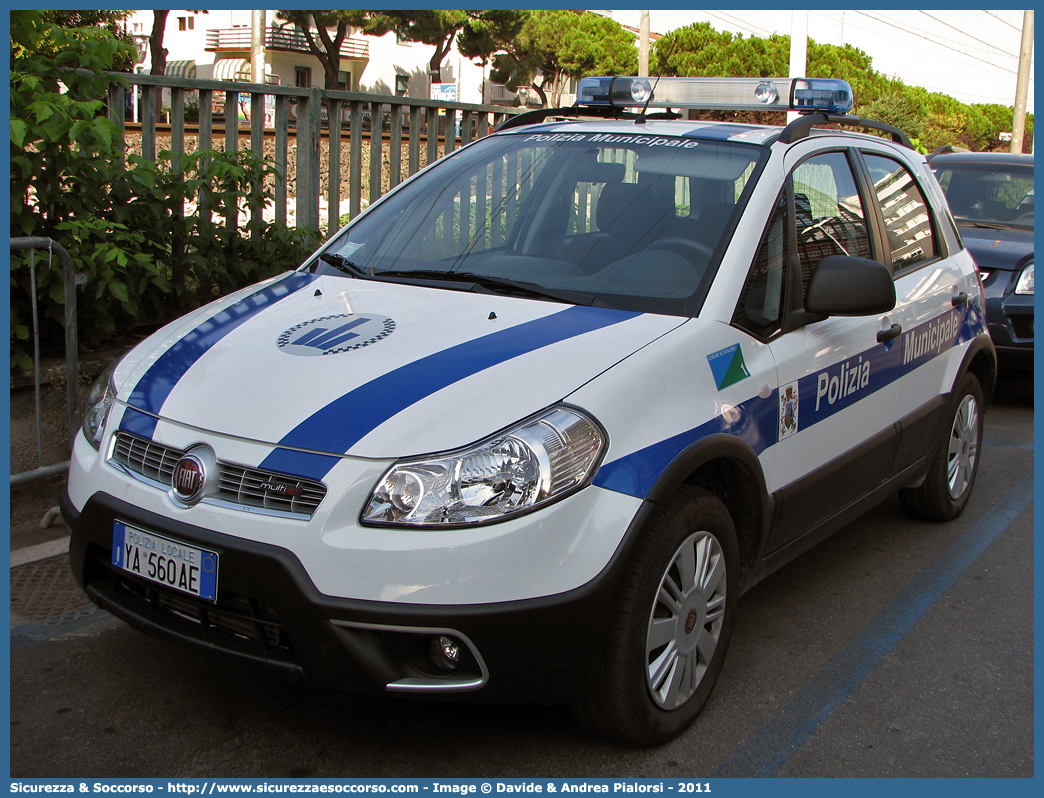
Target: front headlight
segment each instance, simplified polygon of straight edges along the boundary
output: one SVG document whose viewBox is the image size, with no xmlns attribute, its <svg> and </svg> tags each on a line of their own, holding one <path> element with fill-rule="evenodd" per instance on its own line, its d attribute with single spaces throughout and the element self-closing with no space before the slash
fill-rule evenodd
<svg viewBox="0 0 1044 798">
<path fill-rule="evenodd" d="M 1031 263 L 1024 268 L 1020 276 L 1015 289 L 1015 293 L 1021 295 L 1034 295 L 1034 264 Z"/>
<path fill-rule="evenodd" d="M 471 447 L 454 452 L 396 462 L 379 483 L 361 516 L 363 524 L 414 526 L 473 525 L 498 521 L 553 502 L 585 484 L 599 463 L 606 446 L 606 435 L 594 421 L 575 409 L 559 405 Z"/>
<path fill-rule="evenodd" d="M 82 427 L 85 437 L 97 450 L 100 446 L 104 427 L 109 411 L 116 398 L 116 390 L 113 384 L 113 375 L 119 361 L 116 361 L 103 371 L 93 385 L 87 397 Z"/>
</svg>

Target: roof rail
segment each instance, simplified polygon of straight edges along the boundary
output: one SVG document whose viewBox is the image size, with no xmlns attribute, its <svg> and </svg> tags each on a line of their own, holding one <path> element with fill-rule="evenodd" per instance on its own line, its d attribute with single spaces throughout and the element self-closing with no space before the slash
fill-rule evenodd
<svg viewBox="0 0 1044 798">
<path fill-rule="evenodd" d="M 933 152 L 926 156 L 927 160 L 930 160 L 937 155 L 955 153 L 966 153 L 971 151 L 969 149 L 955 145 L 946 144 L 948 145 L 943 145 L 934 150 Z"/>
<path fill-rule="evenodd" d="M 819 124 L 839 124 L 882 131 L 891 135 L 893 141 L 910 149 L 914 148 L 908 136 L 901 130 L 889 124 L 848 115 L 840 114 L 815 113 L 804 115 L 787 125 L 781 133 L 778 140 L 782 143 L 789 144 L 809 136 L 812 127 Z"/>
<path fill-rule="evenodd" d="M 649 114 L 644 114 L 626 111 L 621 108 L 609 106 L 573 106 L 560 108 L 545 108 L 529 111 L 510 117 L 495 128 L 495 132 L 538 123 L 544 121 L 550 117 L 577 118 L 584 117 L 606 119 L 633 119 L 637 120 L 654 119 L 676 119 L 681 118 L 681 114 L 672 112 Z"/>
</svg>

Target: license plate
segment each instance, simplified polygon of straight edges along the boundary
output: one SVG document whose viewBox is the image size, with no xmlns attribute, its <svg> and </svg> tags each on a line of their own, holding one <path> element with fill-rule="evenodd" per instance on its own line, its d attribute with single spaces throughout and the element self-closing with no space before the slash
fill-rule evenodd
<svg viewBox="0 0 1044 798">
<path fill-rule="evenodd" d="M 157 535 L 117 520 L 114 524 L 112 555 L 112 565 L 148 580 L 200 598 L 215 601 L 217 589 L 218 554 Z"/>
</svg>

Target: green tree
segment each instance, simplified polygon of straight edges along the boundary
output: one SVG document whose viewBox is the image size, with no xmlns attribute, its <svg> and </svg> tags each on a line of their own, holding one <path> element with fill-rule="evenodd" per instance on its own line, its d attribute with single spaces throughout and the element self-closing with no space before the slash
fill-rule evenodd
<svg viewBox="0 0 1044 798">
<path fill-rule="evenodd" d="M 128 10 L 62 10 L 47 10 L 39 12 L 41 21 L 66 30 L 71 38 L 79 38 L 81 29 L 89 32 L 82 35 L 93 36 L 93 31 L 102 30 L 110 37 L 128 44 L 132 44 L 131 38 L 125 29 L 124 20 L 133 12 Z M 113 71 L 130 72 L 136 61 L 134 47 L 129 50 L 123 50 L 114 55 L 112 66 Z M 54 42 L 50 37 L 42 37 L 35 46 L 53 54 Z M 12 39 L 12 58 L 21 58 L 26 56 L 23 46 Z"/>
<path fill-rule="evenodd" d="M 852 86 L 855 97 L 855 113 L 899 127 L 928 151 L 944 144 L 956 144 L 972 149 L 997 148 L 1000 132 L 1011 129 L 1012 109 L 994 105 L 968 105 L 946 95 L 907 85 L 875 70 L 868 54 L 850 45 L 839 46 L 818 43 L 810 39 L 808 43 L 806 76 L 844 79 Z M 670 31 L 653 44 L 649 70 L 654 74 L 688 77 L 782 77 L 789 74 L 790 36 L 749 37 L 716 30 L 705 21 Z M 779 123 L 781 119 L 764 120 L 764 114 L 717 112 L 701 112 L 700 116 L 708 118 L 734 118 L 740 121 L 769 121 Z"/>
<path fill-rule="evenodd" d="M 536 91 L 544 105 L 558 105 L 570 79 L 596 74 L 627 74 L 636 72 L 638 56 L 634 36 L 612 19 L 594 13 L 560 10 L 536 10 L 522 16 L 504 19 L 495 24 L 478 29 L 474 35 L 462 34 L 460 38 L 461 52 L 469 57 L 494 64 L 490 78 L 514 91 L 528 85 Z"/>
<path fill-rule="evenodd" d="M 902 84 L 896 83 L 873 101 L 862 106 L 861 113 L 866 117 L 887 123 L 899 128 L 913 138 L 920 140 L 924 138 L 924 111 Z"/>
<path fill-rule="evenodd" d="M 650 56 L 650 73 L 668 76 L 691 77 L 775 77 L 786 75 L 789 67 L 789 37 L 774 35 L 767 38 L 744 38 L 742 34 L 735 34 L 715 30 L 709 23 L 700 22 L 674 30 L 659 38 L 652 46 Z"/>
<path fill-rule="evenodd" d="M 689 77 L 786 77 L 789 73 L 790 36 L 774 35 L 764 38 L 716 31 L 707 23 L 696 23 L 670 32 L 659 39 L 652 48 L 650 71 L 654 74 Z M 841 46 L 820 44 L 810 39 L 808 43 L 806 75 L 810 77 L 827 77 L 847 80 L 853 87 L 857 103 L 872 103 L 888 86 L 889 80 L 873 69 L 871 56 L 850 45 Z"/>
<path fill-rule="evenodd" d="M 441 80 L 441 65 L 452 48 L 455 39 L 460 31 L 468 25 L 472 12 L 461 10 L 412 10 L 410 11 L 390 11 L 386 13 L 394 22 L 394 30 L 404 39 L 434 46 L 434 50 L 429 60 L 428 71 L 436 81 Z"/>
<path fill-rule="evenodd" d="M 442 64 L 456 41 L 462 54 L 472 57 L 465 49 L 470 48 L 480 52 L 498 37 L 517 35 L 520 21 L 528 13 L 519 11 L 493 10 L 480 11 L 472 10 L 407 10 L 385 12 L 394 22 L 394 30 L 404 39 L 431 45 L 435 48 L 429 61 L 428 72 L 437 79 L 441 79 Z"/>
<path fill-rule="evenodd" d="M 851 45 L 840 46 L 828 44 L 820 44 L 810 39 L 808 43 L 807 76 L 844 79 L 852 86 L 857 105 L 854 112 L 860 112 L 860 107 L 872 103 L 895 83 L 873 68 L 872 59 L 868 54 Z M 786 35 L 786 46 L 789 53 L 790 37 Z"/>
<path fill-rule="evenodd" d="M 215 219 L 234 218 L 241 207 L 260 207 L 267 195 L 256 191 L 274 167 L 247 151 L 231 153 L 208 151 L 177 155 L 165 150 L 154 163 L 134 154 L 123 155 L 118 127 L 108 118 L 103 99 L 111 85 L 128 85 L 125 77 L 111 71 L 119 56 L 134 53 L 134 46 L 113 37 L 101 28 L 64 28 L 49 24 L 39 11 L 11 11 L 12 66 L 10 74 L 11 236 L 50 237 L 71 254 L 76 270 L 88 278 L 78 308 L 80 340 L 94 346 L 116 331 L 167 320 L 221 294 L 298 264 L 316 242 L 303 240 L 307 235 L 274 223 L 260 224 L 257 236 L 244 236 L 200 214 L 185 216 L 184 205 L 203 191 Z M 65 299 L 62 267 L 37 256 L 37 282 L 29 282 L 28 253 L 11 253 L 11 356 L 15 365 L 31 366 L 23 342 L 28 338 L 31 298 L 35 293 L 40 310 L 42 343 L 61 346 Z M 175 240 L 184 245 L 178 258 L 172 255 Z"/>
<path fill-rule="evenodd" d="M 165 27 L 167 18 L 170 10 L 153 10 L 153 26 L 149 41 L 149 47 L 151 54 L 151 65 L 150 74 L 162 76 L 166 74 L 166 65 L 168 50 L 164 47 Z M 158 112 L 160 98 L 157 93 L 156 101 Z"/>
<path fill-rule="evenodd" d="M 340 71 L 340 49 L 351 28 L 356 27 L 363 34 L 380 36 L 393 29 L 394 20 L 383 11 L 345 10 L 278 10 L 277 16 L 295 25 L 303 34 L 310 51 L 320 62 L 324 70 L 324 84 L 326 89 L 337 90 Z"/>
<path fill-rule="evenodd" d="M 521 10 L 489 10 L 472 17 L 469 23 L 460 32 L 457 37 L 458 50 L 462 55 L 484 64 L 488 64 L 496 53 L 504 52 L 504 44 L 515 41 L 532 12 Z"/>
</svg>

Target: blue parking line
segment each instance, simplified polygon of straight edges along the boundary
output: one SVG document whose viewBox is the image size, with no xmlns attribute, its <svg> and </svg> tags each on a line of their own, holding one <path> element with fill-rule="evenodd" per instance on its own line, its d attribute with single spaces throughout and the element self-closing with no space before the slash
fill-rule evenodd
<svg viewBox="0 0 1044 798">
<path fill-rule="evenodd" d="M 996 446 L 1021 449 L 1030 451 L 1034 451 L 1034 444 L 1020 443 L 988 438 L 983 438 L 983 444 L 988 444 L 992 446 Z"/>
<path fill-rule="evenodd" d="M 927 569 L 899 598 L 864 629 L 862 633 L 817 676 L 772 720 L 736 751 L 713 775 L 720 777 L 772 777 L 804 743 L 858 687 L 882 659 L 891 652 L 962 574 L 987 548 L 1033 502 L 1033 475 L 1025 477 L 970 530 Z"/>
<path fill-rule="evenodd" d="M 10 629 L 10 651 L 14 652 L 42 642 L 53 640 L 65 634 L 113 617 L 111 614 L 92 605 L 94 611 L 90 614 L 58 625 L 52 628 L 36 623 L 29 622 Z"/>
</svg>

